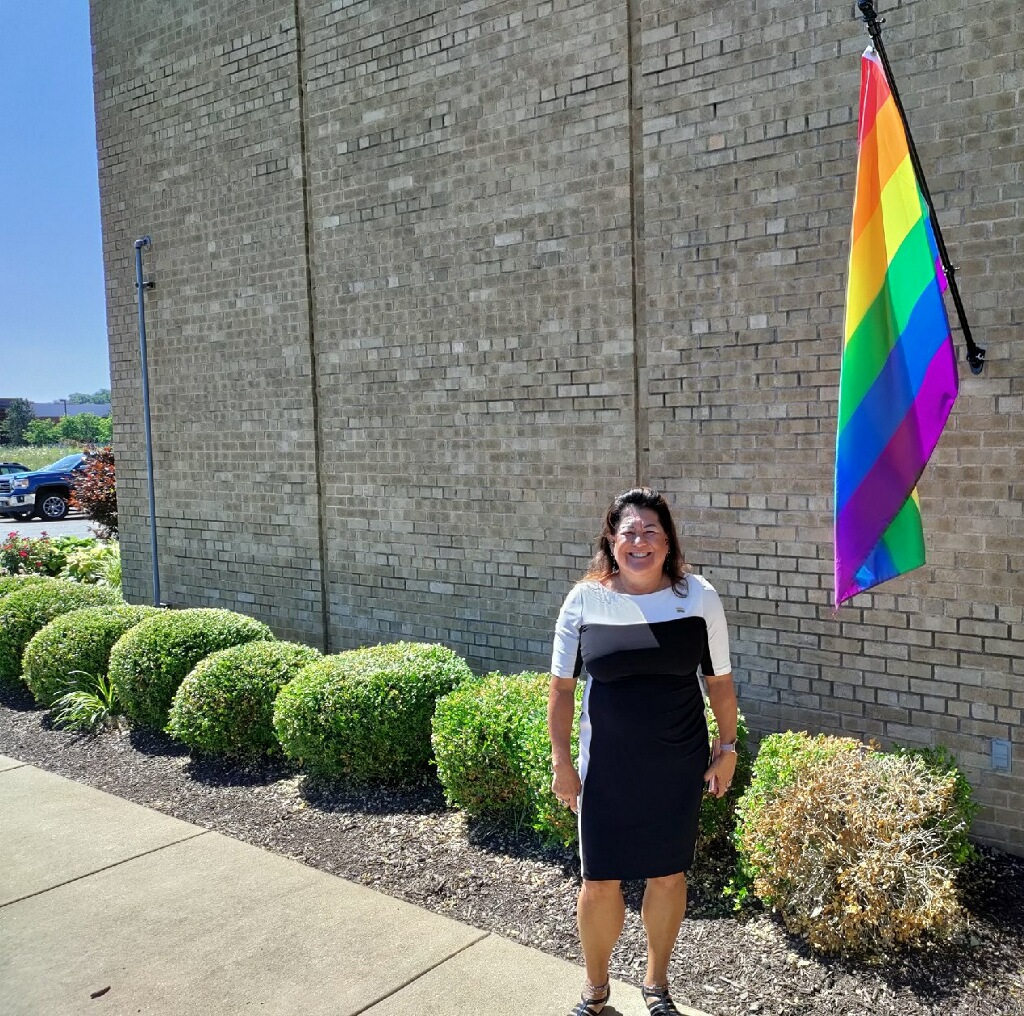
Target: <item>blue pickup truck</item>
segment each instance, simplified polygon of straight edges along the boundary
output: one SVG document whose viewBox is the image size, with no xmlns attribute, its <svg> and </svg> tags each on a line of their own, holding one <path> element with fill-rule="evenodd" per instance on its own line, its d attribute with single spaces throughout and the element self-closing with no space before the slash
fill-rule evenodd
<svg viewBox="0 0 1024 1016">
<path fill-rule="evenodd" d="M 22 522 L 36 515 L 47 521 L 59 521 L 68 514 L 70 496 L 76 473 L 80 471 L 86 457 L 83 453 L 75 453 L 64 457 L 42 469 L 0 475 L 0 517 L 11 517 Z"/>
</svg>

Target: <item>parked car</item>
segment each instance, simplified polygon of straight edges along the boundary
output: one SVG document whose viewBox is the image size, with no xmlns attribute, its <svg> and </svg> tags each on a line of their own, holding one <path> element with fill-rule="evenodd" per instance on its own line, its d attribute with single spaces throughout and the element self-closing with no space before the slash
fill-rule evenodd
<svg viewBox="0 0 1024 1016">
<path fill-rule="evenodd" d="M 0 517 L 7 516 L 24 522 L 35 515 L 47 521 L 59 521 L 68 514 L 70 496 L 75 476 L 80 470 L 87 457 L 81 453 L 76 453 L 64 457 L 40 470 L 27 470 L 6 474 L 0 474 Z"/>
<path fill-rule="evenodd" d="M 0 462 L 0 476 L 11 473 L 22 472 L 26 472 L 30 471 L 28 467 L 20 463 L 14 462 Z"/>
</svg>

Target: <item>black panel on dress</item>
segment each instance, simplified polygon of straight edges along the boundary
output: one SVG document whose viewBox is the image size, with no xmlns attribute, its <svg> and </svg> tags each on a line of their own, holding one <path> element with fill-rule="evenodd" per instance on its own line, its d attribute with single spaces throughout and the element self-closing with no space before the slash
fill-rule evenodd
<svg viewBox="0 0 1024 1016">
<path fill-rule="evenodd" d="M 580 625 L 581 652 L 592 680 L 587 698 L 588 758 L 580 801 L 581 855 L 585 879 L 632 879 L 670 875 L 686 870 L 692 864 L 703 784 L 709 753 L 708 734 L 697 670 L 707 656 L 707 629 L 703 617 L 687 617 L 652 623 Z"/>
</svg>

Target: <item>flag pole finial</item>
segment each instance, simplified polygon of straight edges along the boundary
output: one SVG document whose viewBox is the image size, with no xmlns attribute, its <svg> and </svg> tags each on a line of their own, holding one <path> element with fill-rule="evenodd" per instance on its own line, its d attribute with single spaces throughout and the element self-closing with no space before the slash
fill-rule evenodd
<svg viewBox="0 0 1024 1016">
<path fill-rule="evenodd" d="M 956 310 L 967 348 L 966 356 L 971 372 L 976 375 L 982 374 L 987 352 L 974 341 L 955 278 L 955 266 L 951 265 L 931 196 L 926 183 L 905 111 L 896 86 L 882 40 L 881 26 L 886 19 L 879 17 L 872 0 L 857 0 L 857 5 L 862 15 L 872 42 L 881 62 L 906 135 L 912 164 L 928 209 L 941 263 Z"/>
</svg>

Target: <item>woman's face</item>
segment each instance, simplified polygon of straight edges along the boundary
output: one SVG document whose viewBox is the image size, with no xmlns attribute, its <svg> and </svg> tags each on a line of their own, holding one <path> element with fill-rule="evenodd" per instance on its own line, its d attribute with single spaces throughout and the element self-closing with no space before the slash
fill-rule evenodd
<svg viewBox="0 0 1024 1016">
<path fill-rule="evenodd" d="M 620 573 L 627 579 L 645 580 L 662 574 L 669 547 L 667 536 L 654 510 L 626 506 L 613 537 L 612 553 Z"/>
</svg>

